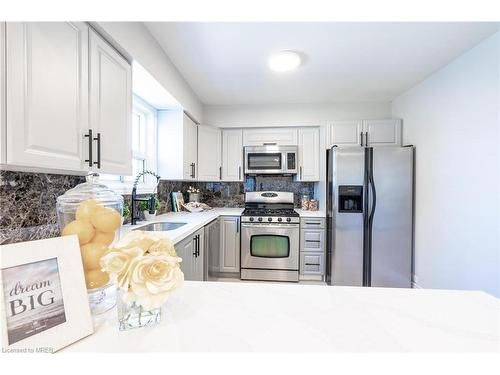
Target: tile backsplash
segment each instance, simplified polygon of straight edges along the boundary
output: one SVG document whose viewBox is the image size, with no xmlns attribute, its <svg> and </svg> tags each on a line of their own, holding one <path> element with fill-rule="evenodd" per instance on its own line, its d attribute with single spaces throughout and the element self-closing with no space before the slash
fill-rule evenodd
<svg viewBox="0 0 500 375">
<path fill-rule="evenodd" d="M 0 244 L 54 237 L 59 233 L 56 210 L 56 198 L 71 188 L 85 181 L 85 177 L 68 175 L 6 171 L 0 171 Z M 178 191 L 186 192 L 189 186 L 197 187 L 200 191 L 200 201 L 214 207 L 244 207 L 244 193 L 248 191 L 262 191 L 266 190 L 281 191 L 291 191 L 295 193 L 295 206 L 300 206 L 300 198 L 304 194 L 314 197 L 314 182 L 295 182 L 292 177 L 270 176 L 248 177 L 245 182 L 210 182 L 188 181 L 161 181 L 158 187 L 158 195 L 161 204 L 159 214 L 172 211 L 170 193 Z M 124 200 L 130 204 L 130 195 L 124 195 Z M 185 200 L 188 201 L 188 197 L 185 193 Z M 129 222 L 127 217 L 124 222 Z"/>
</svg>

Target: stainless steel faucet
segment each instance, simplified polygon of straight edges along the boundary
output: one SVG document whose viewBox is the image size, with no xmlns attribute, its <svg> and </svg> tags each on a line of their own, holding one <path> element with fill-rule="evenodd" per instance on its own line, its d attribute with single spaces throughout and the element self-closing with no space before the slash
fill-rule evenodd
<svg viewBox="0 0 500 375">
<path fill-rule="evenodd" d="M 154 195 L 156 191 L 160 181 L 161 176 L 152 171 L 147 170 L 138 174 L 135 179 L 132 191 L 131 202 L 131 225 L 136 225 L 139 216 L 137 216 L 137 211 L 136 202 L 149 202 L 149 211 L 152 215 L 155 210 L 155 199 Z M 148 174 L 152 175 L 157 178 L 157 183 L 153 191 L 153 192 L 149 198 L 137 198 L 137 185 L 141 177 Z"/>
</svg>

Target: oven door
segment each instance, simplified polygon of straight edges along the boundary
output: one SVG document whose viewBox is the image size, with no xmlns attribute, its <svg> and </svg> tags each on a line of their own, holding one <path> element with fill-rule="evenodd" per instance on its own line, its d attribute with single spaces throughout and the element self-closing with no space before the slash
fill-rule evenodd
<svg viewBox="0 0 500 375">
<path fill-rule="evenodd" d="M 241 233 L 241 268 L 291 270 L 298 270 L 299 266 L 299 224 L 273 224 L 243 223 Z"/>
<path fill-rule="evenodd" d="M 258 150 L 254 150 L 248 149 L 245 150 L 245 173 L 250 174 L 277 174 L 282 173 L 284 169 L 283 167 L 285 162 L 283 153 L 276 149 L 269 149 L 259 148 Z"/>
</svg>

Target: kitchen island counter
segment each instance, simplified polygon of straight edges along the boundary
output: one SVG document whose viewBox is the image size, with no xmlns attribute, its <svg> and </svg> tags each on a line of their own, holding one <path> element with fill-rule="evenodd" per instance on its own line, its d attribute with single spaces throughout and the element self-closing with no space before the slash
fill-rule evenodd
<svg viewBox="0 0 500 375">
<path fill-rule="evenodd" d="M 186 283 L 164 304 L 160 325 L 120 332 L 117 325 L 116 308 L 95 319 L 95 334 L 65 348 L 63 352 L 331 352 L 499 352 L 499 325 L 500 307 L 499 300 L 483 292 L 412 289 L 369 288 L 246 282 L 191 282 Z"/>
</svg>

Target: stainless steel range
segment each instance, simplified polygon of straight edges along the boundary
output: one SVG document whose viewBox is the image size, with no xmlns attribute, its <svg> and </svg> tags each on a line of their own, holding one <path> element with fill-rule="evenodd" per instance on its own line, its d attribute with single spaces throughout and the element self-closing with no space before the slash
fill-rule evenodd
<svg viewBox="0 0 500 375">
<path fill-rule="evenodd" d="M 294 209 L 294 198 L 293 193 L 285 192 L 266 192 L 246 192 L 245 197 L 245 209 L 241 218 L 241 279 L 253 280 L 298 281 L 299 269 L 299 251 L 300 219 L 298 214 Z"/>
</svg>

